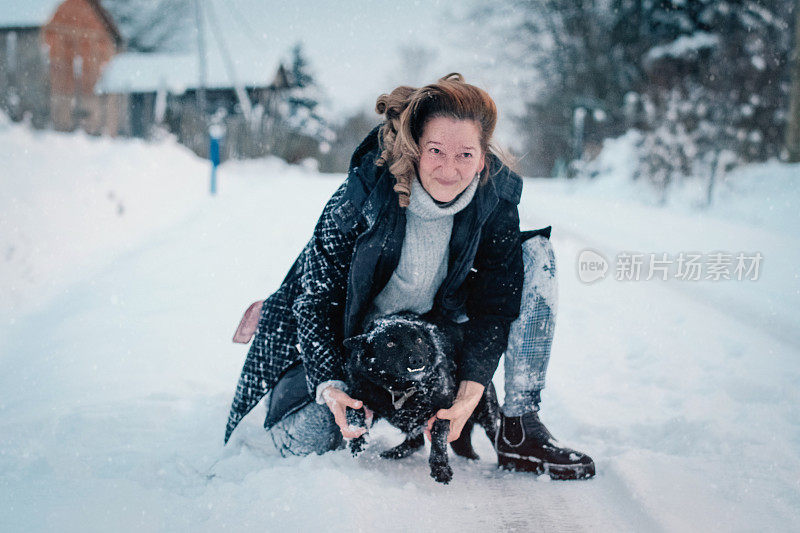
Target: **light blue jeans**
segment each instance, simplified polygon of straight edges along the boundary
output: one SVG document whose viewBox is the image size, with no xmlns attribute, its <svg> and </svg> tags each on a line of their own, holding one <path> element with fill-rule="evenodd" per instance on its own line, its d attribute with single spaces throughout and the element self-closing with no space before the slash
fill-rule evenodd
<svg viewBox="0 0 800 533">
<path fill-rule="evenodd" d="M 558 298 L 555 258 L 550 240 L 543 236 L 535 236 L 523 242 L 524 281 L 520 315 L 511 325 L 505 357 L 505 401 L 502 409 L 505 416 L 520 416 L 527 412 L 538 411 L 541 392 L 544 387 L 547 368 L 553 340 Z"/>
<path fill-rule="evenodd" d="M 344 445 L 344 440 L 331 412 L 327 406 L 312 402 L 297 411 L 285 417 L 267 430 L 267 434 L 278 452 L 284 457 L 295 455 L 304 456 L 313 453 L 322 454 L 328 451 L 340 448 Z"/>
<path fill-rule="evenodd" d="M 524 268 L 524 281 L 520 315 L 511 325 L 505 357 L 505 401 L 502 409 L 505 416 L 518 416 L 531 411 L 538 411 L 541 392 L 544 387 L 553 338 L 558 297 L 555 258 L 549 238 L 539 235 L 526 240 L 522 245 Z M 324 405 L 312 403 L 287 416 L 267 430 L 267 434 L 281 455 L 307 455 L 311 453 L 321 454 L 343 446 L 342 436 L 330 410 Z"/>
</svg>

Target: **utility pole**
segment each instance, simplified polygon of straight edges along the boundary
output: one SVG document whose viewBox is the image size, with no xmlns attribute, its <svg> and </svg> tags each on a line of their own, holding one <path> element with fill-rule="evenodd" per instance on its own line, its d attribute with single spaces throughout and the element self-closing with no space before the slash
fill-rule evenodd
<svg viewBox="0 0 800 533">
<path fill-rule="evenodd" d="M 788 161 L 793 163 L 800 162 L 800 0 L 797 0 L 794 10 L 795 12 L 795 26 L 794 49 L 791 55 L 790 62 L 790 66 L 792 82 L 790 93 L 790 103 L 789 114 L 786 127 L 786 147 L 788 151 Z"/>
<path fill-rule="evenodd" d="M 197 32 L 198 64 L 198 75 L 197 102 L 203 123 L 205 124 L 207 107 L 206 100 L 206 53 L 204 35 L 203 15 L 201 3 L 204 0 L 195 0 L 195 8 Z"/>
<path fill-rule="evenodd" d="M 207 112 L 206 90 L 207 78 L 206 52 L 203 17 L 202 0 L 195 0 L 195 5 L 196 21 L 198 40 L 197 44 L 198 52 L 198 75 L 197 102 L 201 117 L 202 125 L 204 132 L 207 136 L 208 142 L 208 156 L 211 163 L 210 193 L 212 196 L 216 195 L 217 189 L 217 167 L 220 162 L 220 139 L 210 134 Z"/>
<path fill-rule="evenodd" d="M 219 26 L 214 7 L 213 0 L 209 0 L 208 7 L 210 16 L 209 25 L 217 42 L 218 48 L 222 57 L 228 78 L 232 85 L 247 123 L 250 124 L 252 117 L 252 106 L 243 84 L 238 82 L 234 65 L 231 55 L 226 44 L 223 32 Z"/>
</svg>

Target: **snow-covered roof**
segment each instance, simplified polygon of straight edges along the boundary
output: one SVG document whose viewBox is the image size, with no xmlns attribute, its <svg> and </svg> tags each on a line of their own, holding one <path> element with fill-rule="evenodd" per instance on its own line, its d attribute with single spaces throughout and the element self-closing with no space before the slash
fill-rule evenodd
<svg viewBox="0 0 800 533">
<path fill-rule="evenodd" d="M 131 51 L 115 56 L 105 68 L 95 88 L 95 93 L 155 92 L 163 88 L 176 95 L 199 86 L 198 43 L 196 7 L 201 5 L 204 48 L 206 52 L 206 88 L 231 88 L 238 84 L 248 87 L 267 87 L 273 82 L 281 57 L 289 51 L 289 45 L 267 41 L 265 33 L 257 34 L 245 30 L 252 28 L 243 24 L 221 0 L 201 0 L 199 4 L 192 0 L 104 0 L 103 5 L 119 22 L 121 30 L 126 36 Z M 230 55 L 230 65 L 223 59 Z"/>
<path fill-rule="evenodd" d="M 173 94 L 181 94 L 190 89 L 196 89 L 199 85 L 198 58 L 196 54 L 139 53 L 131 52 L 116 55 L 106 67 L 95 88 L 95 93 L 132 93 L 155 92 L 163 88 Z M 246 87 L 265 87 L 271 85 L 278 67 L 278 62 L 261 54 L 244 52 L 237 49 L 237 55 L 232 58 L 235 81 Z M 222 56 L 217 50 L 211 50 L 208 54 L 206 70 L 206 87 L 211 89 L 230 88 L 235 85 L 225 66 Z"/>
<path fill-rule="evenodd" d="M 8 28 L 41 27 L 47 24 L 63 0 L 0 0 L 0 28 Z"/>
</svg>

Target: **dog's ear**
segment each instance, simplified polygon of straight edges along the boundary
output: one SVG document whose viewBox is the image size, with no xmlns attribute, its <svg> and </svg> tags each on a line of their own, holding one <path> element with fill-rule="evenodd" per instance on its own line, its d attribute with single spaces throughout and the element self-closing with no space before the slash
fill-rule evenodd
<svg viewBox="0 0 800 533">
<path fill-rule="evenodd" d="M 363 350 L 367 343 L 367 334 L 362 334 L 344 339 L 343 343 L 346 348 L 352 351 Z"/>
</svg>

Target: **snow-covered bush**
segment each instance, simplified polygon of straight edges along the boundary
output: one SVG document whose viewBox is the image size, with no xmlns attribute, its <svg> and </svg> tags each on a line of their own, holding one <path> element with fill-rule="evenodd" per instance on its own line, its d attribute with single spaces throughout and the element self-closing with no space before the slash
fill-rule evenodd
<svg viewBox="0 0 800 533">
<path fill-rule="evenodd" d="M 760 2 L 715 2 L 704 0 L 691 2 L 662 2 L 649 12 L 645 19 L 651 27 L 663 27 L 664 36 L 644 53 L 642 65 L 648 84 L 631 99 L 640 101 L 638 122 L 644 133 L 639 152 L 640 167 L 637 176 L 647 178 L 661 191 L 665 191 L 670 183 L 687 176 L 699 177 L 708 183 L 708 199 L 710 203 L 715 182 L 733 167 L 752 161 L 762 161 L 779 155 L 782 145 L 788 92 L 787 65 L 790 43 L 789 24 L 783 15 L 792 5 L 782 0 L 768 0 Z"/>
</svg>

